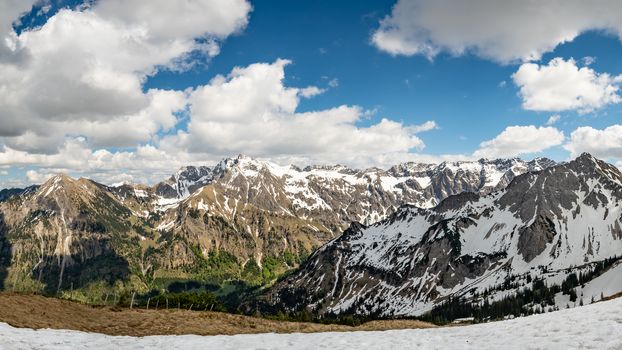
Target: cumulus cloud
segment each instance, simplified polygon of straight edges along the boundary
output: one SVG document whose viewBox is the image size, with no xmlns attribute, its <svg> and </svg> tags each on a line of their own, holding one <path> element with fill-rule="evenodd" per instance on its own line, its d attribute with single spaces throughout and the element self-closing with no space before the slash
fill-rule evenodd
<svg viewBox="0 0 622 350">
<path fill-rule="evenodd" d="M 314 87 L 300 88 L 284 86 L 285 68 L 290 62 L 280 59 L 272 63 L 258 63 L 235 68 L 226 76 L 216 76 L 207 84 L 184 92 L 152 90 L 144 94 L 151 101 L 126 121 L 120 120 L 110 123 L 105 120 L 66 120 L 61 118 L 58 125 L 69 126 L 70 133 L 52 129 L 49 140 L 30 131 L 14 137 L 5 137 L 5 144 L 0 150 L 0 165 L 32 167 L 29 180 L 40 179 L 51 173 L 64 172 L 88 177 L 107 183 L 130 180 L 152 183 L 165 177 L 174 169 L 183 165 L 212 163 L 221 158 L 239 153 L 286 163 L 306 164 L 311 163 L 345 163 L 352 166 L 387 165 L 392 161 L 407 159 L 426 146 L 416 134 L 438 128 L 432 120 L 419 125 L 409 125 L 383 118 L 373 124 L 363 107 L 342 105 L 327 109 L 303 112 L 297 111 L 301 98 L 309 98 L 320 93 Z M 140 146 L 139 140 L 147 138 L 159 128 L 172 128 L 177 121 L 171 114 L 176 110 L 183 110 L 188 122 L 186 128 L 162 137 L 152 137 L 149 143 Z M 110 144 L 127 144 L 128 151 L 112 151 L 105 147 Z M 51 122 L 48 127 L 57 125 Z"/>
<path fill-rule="evenodd" d="M 26 172 L 26 177 L 27 179 L 30 183 L 39 184 L 43 183 L 55 175 L 52 173 L 41 172 L 36 170 L 31 169 Z"/>
<path fill-rule="evenodd" d="M 301 89 L 300 91 L 300 95 L 305 98 L 310 98 L 321 94 L 325 92 L 326 91 L 325 89 L 321 89 L 315 86 L 309 86 L 309 87 Z"/>
<path fill-rule="evenodd" d="M 417 133 L 427 131 L 434 130 L 439 128 L 437 123 L 434 121 L 426 121 L 426 122 L 420 125 L 413 126 L 412 125 L 411 130 L 413 133 Z"/>
<path fill-rule="evenodd" d="M 576 157 L 585 151 L 597 157 L 605 159 L 615 159 L 622 160 L 622 125 L 616 124 L 603 129 L 597 129 L 587 126 L 578 128 L 571 133 L 569 142 L 563 147 L 570 152 L 571 157 Z"/>
<path fill-rule="evenodd" d="M 66 136 L 85 136 L 97 147 L 126 147 L 139 142 L 149 142 L 158 131 L 166 131 L 175 125 L 175 112 L 184 106 L 183 93 L 158 90 L 143 91 L 143 84 L 146 78 L 162 69 L 175 69 L 187 64 L 185 57 L 196 50 L 217 53 L 217 42 L 243 28 L 247 23 L 250 6 L 246 0 L 202 0 L 189 2 L 101 0 L 90 7 L 75 10 L 63 9 L 50 18 L 42 27 L 24 31 L 18 36 L 12 31 L 3 37 L 28 54 L 22 62 L 0 61 L 0 120 L 0 141 L 17 150 L 44 152 L 50 153 L 63 143 Z"/>
<path fill-rule="evenodd" d="M 586 56 L 581 59 L 582 64 L 586 66 L 592 65 L 595 61 L 596 63 L 596 57 L 590 56 Z"/>
<path fill-rule="evenodd" d="M 494 139 L 482 142 L 479 149 L 474 153 L 474 157 L 497 158 L 512 157 L 527 154 L 538 153 L 555 146 L 561 145 L 565 138 L 564 133 L 553 127 L 538 127 L 532 125 L 528 126 L 512 126 L 508 127 Z"/>
<path fill-rule="evenodd" d="M 246 26 L 251 6 L 246 0 L 210 0 L 188 1 L 153 0 L 148 1 L 140 0 L 100 0 L 95 7 L 95 11 L 105 18 L 111 18 L 123 22 L 126 26 L 143 25 L 149 29 L 149 33 L 156 40 L 165 42 L 182 38 L 195 38 L 203 36 L 215 36 L 219 38 L 224 38 Z"/>
<path fill-rule="evenodd" d="M 361 107 L 343 105 L 332 108 L 301 113 L 296 110 L 302 97 L 308 97 L 307 90 L 284 86 L 285 68 L 290 62 L 281 59 L 271 63 L 259 63 L 235 68 L 228 76 L 217 76 L 208 84 L 197 88 L 189 94 L 189 113 L 191 117 L 187 130 L 166 138 L 159 144 L 164 150 L 181 149 L 190 153 L 220 154 L 224 155 L 242 153 L 258 157 L 282 158 L 287 157 L 330 162 L 335 161 L 353 164 L 363 164 L 393 153 L 407 154 L 412 150 L 421 150 L 425 145 L 415 134 L 436 128 L 435 122 L 428 122 L 422 125 L 409 125 L 383 118 L 375 124 L 364 126 L 357 125 L 365 118 L 365 112 Z"/>
<path fill-rule="evenodd" d="M 422 55 L 431 58 L 442 52 L 459 55 L 471 52 L 482 57 L 504 63 L 515 61 L 539 60 L 543 53 L 550 52 L 558 45 L 572 40 L 580 34 L 589 30 L 603 30 L 622 37 L 622 2 L 615 0 L 598 0 L 589 2 L 578 0 L 520 1 L 477 0 L 470 1 L 456 0 L 398 0 L 391 13 L 380 22 L 380 26 L 373 34 L 371 39 L 373 44 L 380 49 L 394 55 Z"/>
<path fill-rule="evenodd" d="M 0 2 L 0 63 L 5 62 L 16 62 L 24 59 L 23 52 L 21 45 L 18 41 L 12 25 L 19 19 L 21 15 L 31 9 L 38 0 L 4 0 Z"/>
<path fill-rule="evenodd" d="M 558 111 L 577 110 L 584 113 L 612 104 L 618 103 L 622 100 L 618 94 L 619 85 L 622 81 L 622 76 L 613 77 L 606 73 L 598 73 L 589 67 L 578 67 L 573 59 L 565 60 L 561 58 L 554 58 L 546 65 L 540 65 L 533 63 L 526 63 L 520 66 L 516 73 L 512 77 L 515 83 L 520 89 L 520 95 L 523 101 L 523 109 L 538 111 Z"/>
<path fill-rule="evenodd" d="M 53 15 L 40 27 L 24 29 L 18 36 L 11 25 L 35 5 L 43 5 L 43 1 L 16 0 L 0 0 L 0 126 L 0 165 L 31 167 L 30 180 L 41 180 L 45 174 L 61 171 L 82 174 L 107 181 L 120 174 L 144 179 L 168 172 L 185 162 L 196 161 L 183 154 L 167 154 L 155 146 L 161 133 L 171 132 L 179 122 L 178 116 L 188 106 L 186 92 L 157 89 L 144 90 L 145 79 L 162 70 L 182 70 L 192 66 L 194 60 L 218 54 L 220 43 L 227 37 L 242 30 L 247 24 L 251 6 L 247 0 L 202 0 L 175 2 L 160 0 L 149 1 L 131 0 L 102 0 L 72 9 L 62 9 Z M 15 183 L 12 178 L 3 183 Z M 128 151 L 109 151 L 116 148 Z"/>
<path fill-rule="evenodd" d="M 17 150 L 4 146 L 0 151 L 0 166 L 4 165 L 26 167 L 32 167 L 30 174 L 26 174 L 30 183 L 41 183 L 42 177 L 61 172 L 75 175 L 88 177 L 107 184 L 123 181 L 132 181 L 150 183 L 161 180 L 169 176 L 173 169 L 192 163 L 197 165 L 202 163 L 186 154 L 171 154 L 163 151 L 152 145 L 139 146 L 130 151 L 111 151 L 104 149 L 93 150 L 83 137 L 67 138 L 61 146 L 52 154 L 31 153 Z"/>
</svg>

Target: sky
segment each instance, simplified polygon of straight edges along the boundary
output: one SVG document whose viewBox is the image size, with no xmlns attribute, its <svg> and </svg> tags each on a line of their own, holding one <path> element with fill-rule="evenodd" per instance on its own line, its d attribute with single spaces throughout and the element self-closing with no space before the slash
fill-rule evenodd
<svg viewBox="0 0 622 350">
<path fill-rule="evenodd" d="M 183 165 L 211 165 L 226 157 L 242 154 L 283 164 L 343 164 L 358 168 L 387 167 L 405 161 L 432 162 L 517 157 L 528 159 L 545 156 L 563 162 L 587 151 L 622 168 L 622 3 L 616 0 L 553 0 L 545 2 L 482 0 L 341 0 L 195 0 L 173 1 L 161 0 L 0 0 L 0 188 L 17 187 L 42 182 L 58 171 L 107 183 L 129 182 L 152 183 L 165 179 Z"/>
</svg>

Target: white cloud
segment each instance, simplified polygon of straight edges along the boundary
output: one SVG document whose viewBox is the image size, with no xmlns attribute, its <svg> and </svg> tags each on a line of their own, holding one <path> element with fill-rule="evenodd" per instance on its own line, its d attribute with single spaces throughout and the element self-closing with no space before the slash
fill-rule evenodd
<svg viewBox="0 0 622 350">
<path fill-rule="evenodd" d="M 168 177 L 173 170 L 187 164 L 204 164 L 197 159 L 190 158 L 190 155 L 182 153 L 167 153 L 151 145 L 139 146 L 131 151 L 121 151 L 113 152 L 104 149 L 92 150 L 84 138 L 78 137 L 76 138 L 67 138 L 62 146 L 53 154 L 44 154 L 24 152 L 6 147 L 0 150 L 0 165 L 33 167 L 27 177 L 30 183 L 39 183 L 43 181 L 34 181 L 36 175 L 46 176 L 59 172 L 88 177 L 107 184 L 132 179 L 138 182 L 152 183 Z M 43 180 L 40 176 L 37 180 Z"/>
<path fill-rule="evenodd" d="M 596 63 L 596 57 L 588 56 L 586 56 L 581 59 L 581 62 L 586 66 L 592 65 L 595 61 Z"/>
<path fill-rule="evenodd" d="M 126 147 L 150 141 L 159 130 L 166 131 L 175 125 L 176 119 L 173 113 L 184 106 L 182 92 L 155 90 L 143 92 L 143 83 L 147 77 L 162 69 L 178 69 L 189 66 L 187 55 L 195 51 L 204 51 L 211 55 L 217 53 L 218 41 L 242 29 L 247 23 L 250 6 L 246 0 L 205 0 L 178 2 L 101 0 L 91 7 L 80 10 L 61 9 L 41 27 L 25 31 L 18 36 L 12 31 L 4 35 L 26 54 L 21 61 L 0 62 L 0 142 L 18 150 L 52 152 L 63 143 L 66 136 L 86 136 L 96 147 Z"/>
<path fill-rule="evenodd" d="M 38 0 L 2 0 L 0 3 L 0 64 L 4 61 L 7 62 L 23 60 L 25 58 L 20 44 L 16 39 L 16 35 L 12 27 L 12 24 L 17 21 L 22 14 L 31 9 Z"/>
<path fill-rule="evenodd" d="M 297 164 L 322 163 L 342 163 L 359 167 L 371 165 L 388 165 L 397 160 L 409 160 L 419 156 L 412 151 L 424 149 L 424 143 L 415 134 L 438 128 L 432 120 L 419 125 L 408 125 L 387 119 L 370 124 L 368 112 L 360 107 L 343 105 L 328 109 L 304 112 L 297 111 L 300 100 L 306 94 L 305 89 L 284 86 L 286 60 L 278 60 L 273 63 L 259 63 L 233 69 L 229 75 L 216 77 L 205 85 L 184 93 L 158 90 L 150 91 L 147 95 L 159 101 L 150 103 L 145 112 L 140 112 L 131 121 L 139 124 L 115 122 L 111 124 L 92 122 L 67 121 L 63 123 L 74 123 L 71 130 L 82 130 L 78 135 L 63 136 L 62 144 L 47 152 L 24 148 L 50 149 L 56 143 L 37 145 L 41 138 L 28 133 L 12 139 L 17 146 L 6 144 L 0 151 L 0 165 L 34 167 L 32 175 L 65 172 L 109 183 L 128 180 L 152 183 L 166 177 L 174 169 L 183 165 L 213 163 L 220 158 L 240 153 L 284 163 L 293 162 Z M 171 105 L 178 109 L 187 109 L 188 128 L 160 138 L 153 138 L 153 143 L 123 151 L 113 151 L 103 148 L 104 143 L 119 143 L 132 138 L 131 133 L 144 128 L 147 135 L 151 133 L 150 121 L 167 128 L 176 122 L 170 119 Z M 79 136 L 89 133 L 87 126 L 97 129 L 104 134 L 120 138 L 116 140 Z M 114 129 L 104 130 L 107 125 L 116 125 Z"/>
<path fill-rule="evenodd" d="M 339 85 L 339 80 L 336 78 L 331 79 L 328 83 L 328 86 L 332 88 L 337 88 Z"/>
<path fill-rule="evenodd" d="M 301 91 L 299 93 L 302 97 L 306 98 L 310 98 L 321 94 L 325 92 L 326 91 L 325 89 L 321 89 L 315 86 L 310 86 L 299 90 Z"/>
<path fill-rule="evenodd" d="M 40 27 L 27 29 L 17 36 L 11 25 L 37 1 L 0 0 L 0 164 L 13 167 L 18 166 L 30 167 L 29 179 L 42 180 L 46 174 L 62 171 L 91 177 L 107 182 L 111 179 L 130 176 L 145 181 L 160 179 L 184 163 L 197 163 L 197 159 L 183 153 L 170 154 L 156 148 L 160 132 L 169 133 L 180 122 L 176 114 L 188 107 L 186 92 L 154 89 L 144 91 L 144 83 L 148 77 L 164 69 L 179 70 L 189 68 L 202 53 L 204 60 L 219 53 L 219 43 L 228 36 L 237 33 L 246 26 L 251 7 L 247 0 L 201 0 L 174 2 L 163 0 L 146 1 L 132 0 L 100 0 L 88 6 L 61 10 L 52 16 Z M 14 185 L 18 180 L 12 178 L 2 182 Z M 127 151 L 110 151 L 113 146 Z"/>
<path fill-rule="evenodd" d="M 52 173 L 43 173 L 36 170 L 31 170 L 26 171 L 26 177 L 29 182 L 35 184 L 39 184 L 43 183 L 55 175 Z"/>
<path fill-rule="evenodd" d="M 480 144 L 480 148 L 474 153 L 474 157 L 497 158 L 513 157 L 527 154 L 538 153 L 555 146 L 561 145 L 565 138 L 562 132 L 553 127 L 537 127 L 532 125 L 530 126 L 510 126 L 492 140 L 485 141 Z"/>
<path fill-rule="evenodd" d="M 578 128 L 571 133 L 569 142 L 563 147 L 570 152 L 571 157 L 576 157 L 585 151 L 597 157 L 607 159 L 617 159 L 622 161 L 622 125 L 616 124 L 601 130 L 587 126 Z"/>
<path fill-rule="evenodd" d="M 426 121 L 426 122 L 420 125 L 412 126 L 411 128 L 411 132 L 416 133 L 418 133 L 437 129 L 439 128 L 437 123 L 434 121 Z"/>
<path fill-rule="evenodd" d="M 554 58 L 546 65 L 540 65 L 532 63 L 522 64 L 512 77 L 515 83 L 519 87 L 524 109 L 538 111 L 556 111 L 577 110 L 581 112 L 588 112 L 605 106 L 609 104 L 619 103 L 621 99 L 618 93 L 620 81 L 620 77 L 613 77 L 605 73 L 598 73 L 589 67 L 578 67 L 573 59 L 565 60 L 561 58 Z"/>
<path fill-rule="evenodd" d="M 194 38 L 202 36 L 215 36 L 219 38 L 224 38 L 246 26 L 248 22 L 248 16 L 251 10 L 251 6 L 246 0 L 207 0 L 181 1 L 159 0 L 100 0 L 95 7 L 95 11 L 106 18 L 112 18 L 123 22 L 128 26 L 143 25 L 149 29 L 149 33 L 156 40 L 164 42 L 173 41 L 183 38 Z"/>
<path fill-rule="evenodd" d="M 283 86 L 284 68 L 290 61 L 278 60 L 273 63 L 259 63 L 236 68 L 227 76 L 217 76 L 209 84 L 199 87 L 190 93 L 190 120 L 187 131 L 165 138 L 159 145 L 166 150 L 182 149 L 187 152 L 220 155 L 243 153 L 253 156 L 275 158 L 284 157 L 303 158 L 323 162 L 343 162 L 355 165 L 368 164 L 388 154 L 399 153 L 407 154 L 413 149 L 423 149 L 424 143 L 414 134 L 437 127 L 434 122 L 428 122 L 420 126 L 409 126 L 387 119 L 382 119 L 378 123 L 363 127 L 357 125 L 365 116 L 365 111 L 360 107 L 343 105 L 328 109 L 301 113 L 297 111 L 300 96 L 304 96 L 304 90 Z"/>
<path fill-rule="evenodd" d="M 546 123 L 547 126 L 551 126 L 557 123 L 561 118 L 561 116 L 556 114 L 557 115 L 551 115 L 548 119 Z"/>
<path fill-rule="evenodd" d="M 453 0 L 429 1 L 425 0 L 398 0 L 391 13 L 381 21 L 379 29 L 374 32 L 371 41 L 380 49 L 394 55 L 423 55 L 431 58 L 444 51 L 456 55 L 472 52 L 482 57 L 505 63 L 518 60 L 538 60 L 543 54 L 589 30 L 603 30 L 620 37 L 622 33 L 622 2 L 615 0 L 598 0 L 594 1 L 572 0 L 526 1 L 474 0 L 473 1 Z"/>
</svg>

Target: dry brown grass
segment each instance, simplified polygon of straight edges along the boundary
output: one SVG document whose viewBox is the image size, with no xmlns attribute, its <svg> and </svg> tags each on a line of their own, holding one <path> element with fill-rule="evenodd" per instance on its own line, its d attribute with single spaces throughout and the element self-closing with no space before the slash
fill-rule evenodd
<svg viewBox="0 0 622 350">
<path fill-rule="evenodd" d="M 178 310 L 162 310 L 124 309 L 108 307 L 93 307 L 69 301 L 33 295 L 25 295 L 9 293 L 0 293 L 0 322 L 5 322 L 12 326 L 38 329 L 42 328 L 67 329 L 101 333 L 111 335 L 127 335 L 134 336 L 191 334 L 204 335 L 225 335 L 272 332 L 276 333 L 346 331 L 369 330 L 380 330 L 435 327 L 434 325 L 419 321 L 404 320 L 386 321 L 374 321 L 355 327 L 340 325 L 326 325 L 311 323 L 284 322 L 224 313 Z"/>
</svg>

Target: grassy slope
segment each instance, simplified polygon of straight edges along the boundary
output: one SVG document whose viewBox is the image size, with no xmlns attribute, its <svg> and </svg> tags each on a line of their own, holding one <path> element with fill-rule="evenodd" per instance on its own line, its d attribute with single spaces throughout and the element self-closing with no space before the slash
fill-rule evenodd
<svg viewBox="0 0 622 350">
<path fill-rule="evenodd" d="M 162 310 L 126 309 L 106 307 L 94 307 L 58 299 L 39 296 L 8 293 L 0 293 L 0 321 L 15 327 L 67 329 L 101 333 L 111 335 L 127 335 L 134 336 L 187 334 L 208 335 L 226 335 L 252 333 L 265 333 L 272 332 L 279 333 L 378 330 L 435 327 L 426 322 L 401 320 L 391 321 L 374 321 L 355 327 L 340 325 L 326 325 L 311 323 L 284 322 L 224 313 L 180 310 Z"/>
</svg>

